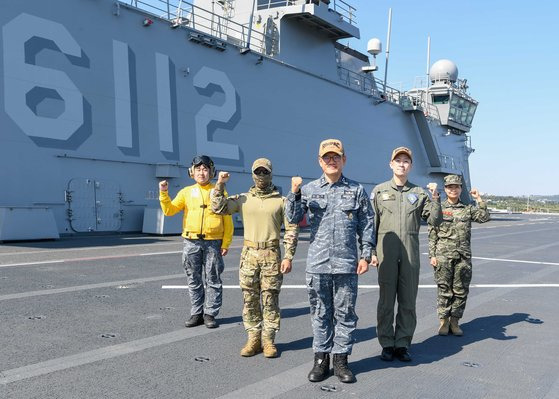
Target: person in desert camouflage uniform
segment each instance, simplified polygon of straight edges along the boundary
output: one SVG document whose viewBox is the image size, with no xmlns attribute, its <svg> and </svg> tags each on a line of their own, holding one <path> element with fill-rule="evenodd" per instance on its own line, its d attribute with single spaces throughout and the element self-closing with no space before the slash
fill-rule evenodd
<svg viewBox="0 0 559 399">
<path fill-rule="evenodd" d="M 466 304 L 472 273 L 471 250 L 471 221 L 482 223 L 490 221 L 490 214 L 477 189 L 473 189 L 470 193 L 477 202 L 477 206 L 464 204 L 460 200 L 462 189 L 462 178 L 457 175 L 448 175 L 444 178 L 445 190 L 447 198 L 442 204 L 443 222 L 438 226 L 429 225 L 429 248 L 430 264 L 434 267 L 435 280 L 438 286 L 437 305 L 437 311 L 440 322 L 438 335 L 448 335 L 449 331 L 456 335 L 462 335 L 463 332 L 458 323 L 463 314 Z"/>
<path fill-rule="evenodd" d="M 217 214 L 226 214 L 241 213 L 244 225 L 244 244 L 241 255 L 239 275 L 244 304 L 242 315 L 244 326 L 248 334 L 247 342 L 240 352 L 243 357 L 253 356 L 263 350 L 265 357 L 273 358 L 278 355 L 274 342 L 276 334 L 280 327 L 279 293 L 283 280 L 283 274 L 290 273 L 298 239 L 298 225 L 287 222 L 284 213 L 284 199 L 272 182 L 272 164 L 268 159 L 260 158 L 252 164 L 252 175 L 255 185 L 251 187 L 248 193 L 228 197 L 224 194 L 225 184 L 229 179 L 229 172 L 220 172 L 216 186 L 211 195 L 212 210 Z M 285 227 L 284 241 L 284 257 L 282 261 L 279 243 L 282 223 Z"/>
</svg>

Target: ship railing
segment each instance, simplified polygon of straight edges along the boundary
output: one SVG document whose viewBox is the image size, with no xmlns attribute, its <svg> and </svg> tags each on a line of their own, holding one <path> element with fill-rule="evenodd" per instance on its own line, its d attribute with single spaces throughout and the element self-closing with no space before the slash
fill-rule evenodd
<svg viewBox="0 0 559 399">
<path fill-rule="evenodd" d="M 400 99 L 400 105 L 406 110 L 418 110 L 423 111 L 424 115 L 428 118 L 432 120 L 440 122 L 440 118 L 439 109 L 426 98 L 430 94 L 425 90 L 417 90 L 412 92 L 407 92 L 402 95 Z"/>
<path fill-rule="evenodd" d="M 356 8 L 352 6 L 345 1 L 341 0 L 332 0 L 326 1 L 322 0 L 324 3 L 328 4 L 330 9 L 337 13 L 341 19 L 353 25 L 356 25 Z M 263 1 L 258 3 L 257 10 L 296 5 L 313 3 L 317 4 L 320 0 L 268 0 L 267 2 Z"/>
<path fill-rule="evenodd" d="M 340 15 L 341 15 L 342 19 L 351 24 L 356 26 L 356 8 L 355 8 L 346 2 L 342 0 L 334 0 L 330 3 L 333 3 L 332 9 Z"/>
<path fill-rule="evenodd" d="M 459 93 L 465 98 L 473 102 L 478 102 L 472 98 L 468 92 L 469 87 L 467 83 L 467 79 L 458 79 L 454 82 L 449 81 L 448 74 L 441 74 L 435 76 L 435 81 L 443 82 L 452 88 Z M 433 84 L 431 81 L 430 77 L 424 76 L 417 76 L 414 81 L 414 88 L 430 88 Z"/>
<path fill-rule="evenodd" d="M 338 74 L 340 81 L 349 87 L 355 90 L 361 91 L 375 97 L 380 97 L 381 93 L 377 88 L 375 80 L 368 76 L 363 74 L 357 73 L 351 70 L 341 66 L 338 66 Z"/>
<path fill-rule="evenodd" d="M 199 7 L 189 2 L 178 0 L 129 0 L 121 3 L 134 7 L 150 14 L 157 18 L 166 20 L 174 27 L 185 27 L 214 37 L 242 48 L 249 48 L 256 52 L 271 55 L 270 51 L 266 51 L 267 44 L 274 42 L 271 38 L 260 32 L 253 30 L 248 26 L 237 23 L 224 16 L 208 10 Z"/>
<path fill-rule="evenodd" d="M 384 87 L 384 83 L 380 79 L 371 77 L 372 76 L 353 71 L 338 64 L 338 76 L 340 81 L 352 89 L 365 93 L 379 100 L 392 102 L 396 104 L 400 104 L 400 99 L 402 95 L 401 91 L 392 87 L 387 85 L 384 90 L 380 90 Z"/>
</svg>

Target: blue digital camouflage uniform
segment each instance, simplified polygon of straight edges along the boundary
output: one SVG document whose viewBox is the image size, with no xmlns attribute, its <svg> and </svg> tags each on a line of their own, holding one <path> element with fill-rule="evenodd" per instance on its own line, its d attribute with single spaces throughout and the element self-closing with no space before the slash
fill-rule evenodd
<svg viewBox="0 0 559 399">
<path fill-rule="evenodd" d="M 442 203 L 443 222 L 438 226 L 429 225 L 429 257 L 437 257 L 437 265 L 434 270 L 435 280 L 438 286 L 437 305 L 437 312 L 440 320 L 448 317 L 462 318 L 465 307 L 472 275 L 471 248 L 471 221 L 482 223 L 490 221 L 490 215 L 485 202 L 480 202 L 477 206 L 464 204 L 460 202 L 453 204 L 447 200 Z"/>
<path fill-rule="evenodd" d="M 191 315 L 206 314 L 216 316 L 221 308 L 222 300 L 222 286 L 221 275 L 224 269 L 224 264 L 221 253 L 222 240 L 196 240 L 184 239 L 184 245 L 182 259 L 183 266 L 186 274 L 191 304 Z M 205 281 L 206 289 L 204 286 Z"/>
<path fill-rule="evenodd" d="M 324 176 L 302 187 L 300 194 L 296 195 L 291 192 L 287 195 L 286 214 L 290 223 L 299 223 L 307 212 L 310 226 L 310 244 L 307 257 L 306 280 L 310 304 L 313 333 L 313 352 L 351 354 L 353 342 L 352 334 L 356 327 L 358 318 L 355 312 L 358 277 L 356 273 L 359 258 L 370 260 L 373 246 L 374 213 L 364 189 L 360 184 L 343 176 L 338 181 L 330 185 Z M 358 240 L 358 236 L 362 256 L 358 256 Z"/>
</svg>

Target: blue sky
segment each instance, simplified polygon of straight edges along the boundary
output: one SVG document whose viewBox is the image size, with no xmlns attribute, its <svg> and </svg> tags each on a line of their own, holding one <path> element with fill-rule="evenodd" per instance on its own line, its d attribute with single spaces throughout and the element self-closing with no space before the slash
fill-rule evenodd
<svg viewBox="0 0 559 399">
<path fill-rule="evenodd" d="M 559 154 L 559 3 L 551 0 L 524 2 L 481 0 L 456 1 L 370 0 L 346 0 L 357 9 L 357 19 L 361 34 L 361 41 L 351 40 L 349 45 L 365 53 L 368 39 L 375 37 L 381 39 L 385 51 L 389 7 L 392 8 L 392 29 L 388 75 L 388 83 L 395 87 L 412 88 L 416 76 L 426 75 L 427 36 L 431 36 L 431 64 L 439 59 L 446 58 L 455 62 L 459 70 L 459 77 L 468 79 L 470 95 L 479 101 L 471 132 L 472 145 L 476 150 L 470 157 L 472 185 L 487 193 L 506 195 L 559 194 L 558 158 Z M 378 78 L 384 78 L 384 53 L 377 56 Z"/>
</svg>

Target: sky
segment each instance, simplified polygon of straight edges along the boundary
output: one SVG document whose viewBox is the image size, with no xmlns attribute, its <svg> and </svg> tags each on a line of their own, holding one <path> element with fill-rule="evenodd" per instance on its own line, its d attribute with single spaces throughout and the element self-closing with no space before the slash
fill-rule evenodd
<svg viewBox="0 0 559 399">
<path fill-rule="evenodd" d="M 431 36 L 431 64 L 440 59 L 449 59 L 456 63 L 459 71 L 459 78 L 468 80 L 469 94 L 479 102 L 470 135 L 475 152 L 470 156 L 471 185 L 483 192 L 498 195 L 559 195 L 559 119 L 559 2 L 548 0 L 528 2 L 515 2 L 500 0 L 428 0 L 424 1 L 404 0 L 345 0 L 357 9 L 356 17 L 362 40 L 340 40 L 365 54 L 368 39 L 375 37 L 382 41 L 383 53 L 377 56 L 378 71 L 375 76 L 383 80 L 389 8 L 393 8 L 388 73 L 388 84 L 396 88 L 411 89 L 417 76 L 425 76 L 427 63 L 427 37 Z"/>
</svg>

